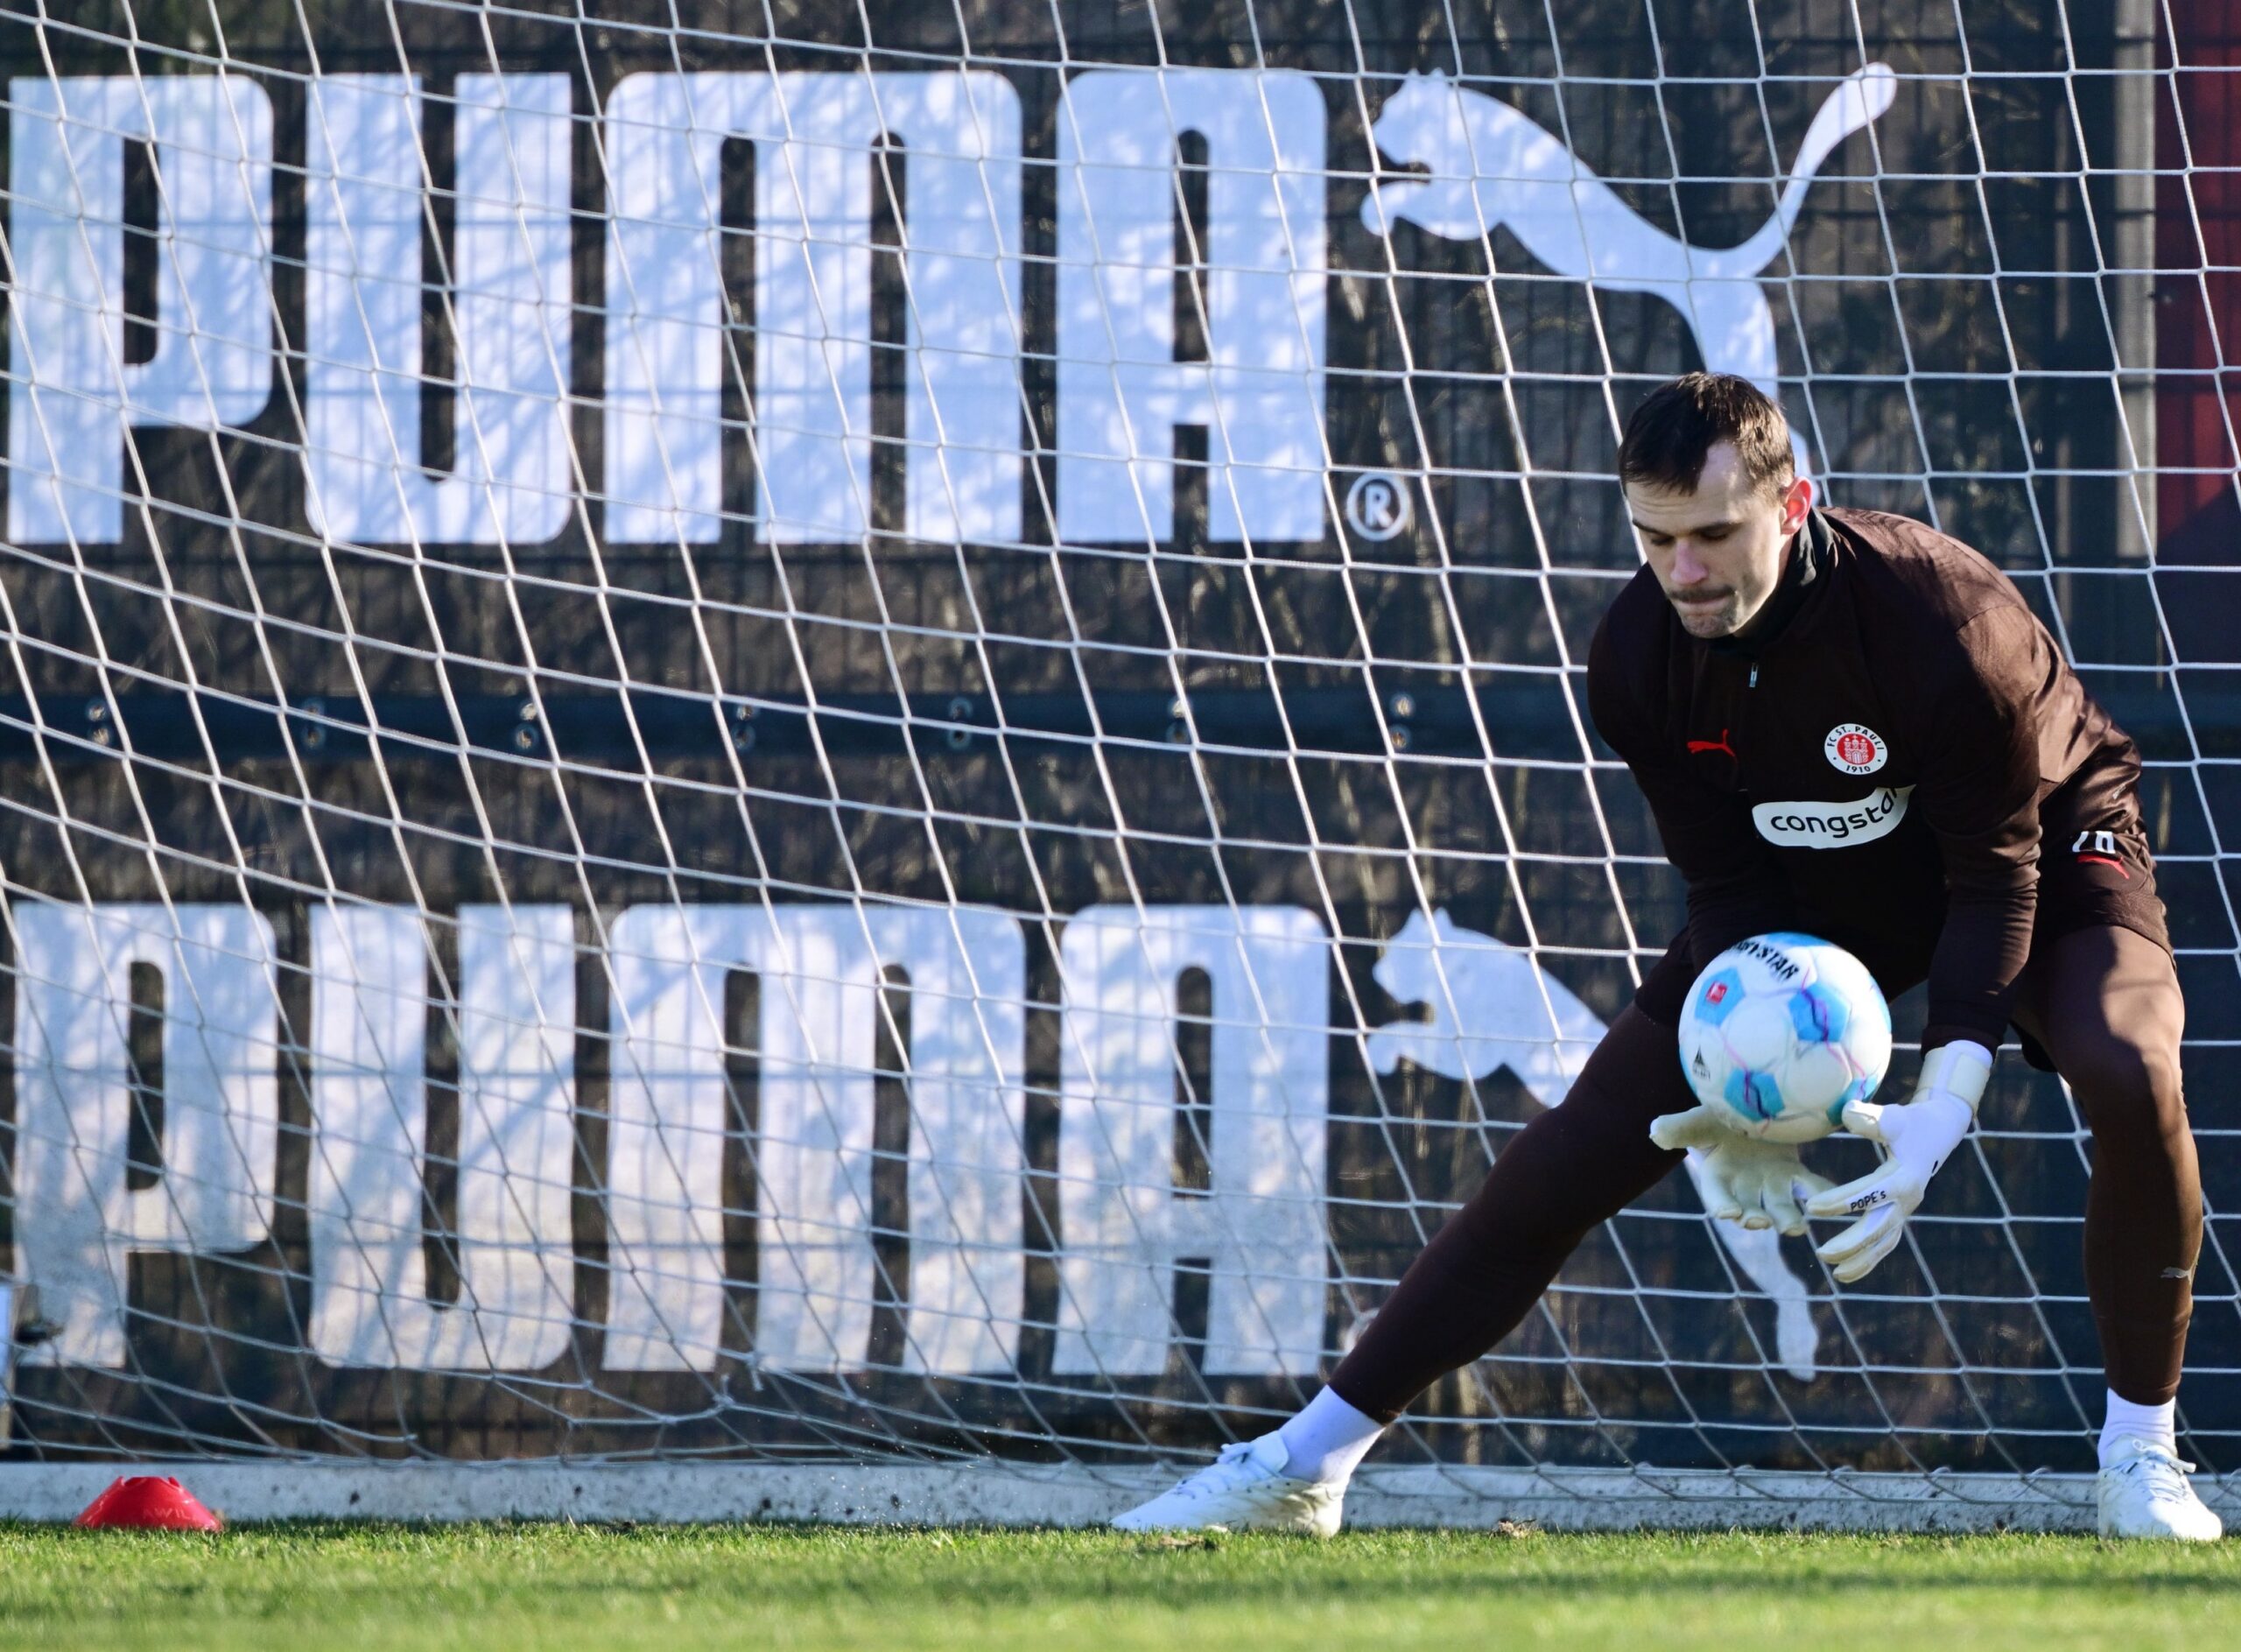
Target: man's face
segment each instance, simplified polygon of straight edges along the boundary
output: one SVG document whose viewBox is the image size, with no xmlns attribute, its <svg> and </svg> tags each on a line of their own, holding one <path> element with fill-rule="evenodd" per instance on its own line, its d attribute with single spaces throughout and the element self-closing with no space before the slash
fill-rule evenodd
<svg viewBox="0 0 2241 1652">
<path fill-rule="evenodd" d="M 1746 635 L 1781 582 L 1788 542 L 1803 524 L 1812 499 L 1812 483 L 1798 477 L 1779 491 L 1747 482 L 1732 444 L 1723 442 L 1711 447 L 1695 490 L 1681 492 L 1630 481 L 1624 488 L 1629 510 L 1650 567 L 1690 635 L 1705 640 Z"/>
</svg>

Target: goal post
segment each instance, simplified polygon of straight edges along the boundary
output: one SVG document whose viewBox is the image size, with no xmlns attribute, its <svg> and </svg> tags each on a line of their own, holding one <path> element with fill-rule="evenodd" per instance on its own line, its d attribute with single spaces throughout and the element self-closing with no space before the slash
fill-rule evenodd
<svg viewBox="0 0 2241 1652">
<path fill-rule="evenodd" d="M 65 4 L 5 14 L 6 531 L 0 545 L 0 1234 L 38 1309 L 16 1353 L 0 1512 L 48 1515 L 123 1462 L 192 1463 L 232 1513 L 1087 1521 L 1303 1402 L 1507 1139 L 1564 1092 L 1681 913 L 1646 807 L 1584 714 L 1585 642 L 1637 557 L 1612 474 L 1619 423 L 1648 384 L 1704 365 L 1777 393 L 1828 497 L 1931 520 L 2007 568 L 2147 759 L 2142 798 L 2190 1005 L 2188 1076 L 2212 1206 L 2181 1417 L 2190 1458 L 2230 1470 L 2241 1352 L 2219 1175 L 2241 1002 L 2224 834 L 2234 827 L 2237 467 L 2228 335 L 2241 310 L 2241 5 L 1647 9 L 1603 0 L 1542 10 L 1266 0 L 1190 18 L 1160 8 L 811 5 L 770 35 L 723 9 Z M 1837 1288 L 1802 1242 L 1711 1222 L 1683 1172 L 1591 1236 L 1524 1326 L 1419 1401 L 1368 1468 L 1349 1512 L 1369 1523 L 2077 1525 L 2102 1392 L 2079 1253 L 2089 1139 L 2061 1083 L 2009 1058 L 1900 1252 L 1861 1286 Z M 1833 1140 L 1809 1161 L 1857 1175 L 1867 1149 Z"/>
</svg>

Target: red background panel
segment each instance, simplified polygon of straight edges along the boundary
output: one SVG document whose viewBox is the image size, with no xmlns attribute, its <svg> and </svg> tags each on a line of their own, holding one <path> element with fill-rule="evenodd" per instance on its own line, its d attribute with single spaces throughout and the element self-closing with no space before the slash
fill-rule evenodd
<svg viewBox="0 0 2241 1652">
<path fill-rule="evenodd" d="M 2171 30 L 2172 91 L 2160 101 L 2157 264 L 2159 270 L 2157 442 L 2161 550 L 2166 560 L 2241 562 L 2241 503 L 2236 496 L 2234 432 L 2241 425 L 2241 4 L 2235 0 L 2201 0 L 2165 11 Z"/>
</svg>

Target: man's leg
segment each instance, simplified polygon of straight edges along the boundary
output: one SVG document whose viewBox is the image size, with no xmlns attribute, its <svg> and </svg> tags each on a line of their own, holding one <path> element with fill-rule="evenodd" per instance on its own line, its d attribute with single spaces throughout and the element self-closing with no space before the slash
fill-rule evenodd
<svg viewBox="0 0 2241 1652">
<path fill-rule="evenodd" d="M 2181 1066 L 2184 1006 L 2171 957 L 2157 944 L 2123 927 L 2105 926 L 2074 931 L 2032 961 L 2015 1017 L 2040 1042 L 2069 1086 L 2094 1136 L 2095 1157 L 2083 1228 L 2087 1285 L 2112 1393 L 2135 1406 L 2163 1406 L 2176 1395 L 2191 1307 L 2192 1276 L 2203 1234 L 2197 1158 L 2182 1097 Z"/>
<path fill-rule="evenodd" d="M 2095 1138 L 2095 1163 L 2087 1203 L 2084 1244 L 2088 1290 L 2103 1347 L 2109 1390 L 2097 1484 L 2097 1522 L 2104 1536 L 2212 1541 L 2222 1536 L 2222 1522 L 2196 1496 L 2176 1452 L 2175 1405 L 2202 1228 L 2196 1154 L 2183 1106 L 2180 1061 L 2184 1009 L 2172 960 L 2158 944 L 2122 927 L 2099 926 L 2064 935 L 2032 960 L 2015 1018 L 2039 1040 L 2069 1083 Z"/>
<path fill-rule="evenodd" d="M 1381 1424 L 1390 1422 L 1433 1381 L 1484 1355 L 1525 1317 L 1582 1238 L 1681 1163 L 1683 1155 L 1658 1149 L 1647 1137 L 1652 1120 L 1696 1106 L 1675 1053 L 1675 1032 L 1630 1006 L 1612 1025 L 1561 1105 L 1537 1117 L 1504 1147 L 1479 1191 L 1439 1230 L 1330 1379 L 1330 1388 L 1349 1405 Z"/>
<path fill-rule="evenodd" d="M 1606 1031 L 1562 1104 L 1536 1118 L 1503 1148 L 1482 1187 L 1421 1253 L 1320 1395 L 1274 1434 L 1226 1449 L 1215 1464 L 1113 1521 L 1124 1530 L 1222 1526 L 1329 1535 L 1337 1529 L 1347 1480 L 1380 1433 L 1432 1381 L 1482 1356 L 1523 1318 L 1583 1236 L 1682 1162 L 1682 1153 L 1657 1149 L 1647 1134 L 1652 1120 L 1696 1105 L 1679 1065 L 1675 1032 L 1631 1005 Z"/>
</svg>

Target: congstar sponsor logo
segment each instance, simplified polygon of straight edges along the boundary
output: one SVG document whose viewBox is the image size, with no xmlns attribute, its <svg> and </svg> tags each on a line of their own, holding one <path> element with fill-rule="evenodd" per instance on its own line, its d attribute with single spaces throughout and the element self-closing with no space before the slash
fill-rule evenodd
<svg viewBox="0 0 2241 1652">
<path fill-rule="evenodd" d="M 1753 808 L 1753 823 L 1761 837 L 1776 846 L 1821 848 L 1838 847 L 1875 840 L 1889 834 L 1903 820 L 1912 788 L 1881 787 L 1858 802 L 1781 802 L 1759 805 Z"/>
</svg>

